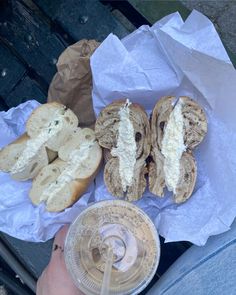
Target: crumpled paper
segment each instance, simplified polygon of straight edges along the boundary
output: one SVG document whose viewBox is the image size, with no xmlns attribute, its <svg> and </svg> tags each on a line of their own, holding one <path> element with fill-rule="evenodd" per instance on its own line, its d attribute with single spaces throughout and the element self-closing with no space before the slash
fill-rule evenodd
<svg viewBox="0 0 236 295">
<path fill-rule="evenodd" d="M 221 233 L 229 229 L 236 213 L 235 191 L 236 187 L 236 132 L 236 122 L 233 118 L 236 107 L 236 76 L 235 71 L 219 38 L 212 23 L 203 15 L 194 11 L 184 23 L 179 14 L 175 13 L 164 18 L 151 27 L 143 26 L 125 38 L 121 41 L 111 33 L 91 57 L 91 66 L 93 74 L 93 100 L 94 108 L 96 115 L 105 106 L 116 98 L 126 97 L 143 105 L 149 114 L 157 99 L 164 95 L 190 95 L 195 99 L 205 108 L 209 123 L 209 131 L 203 142 L 195 151 L 198 167 L 198 177 L 193 196 L 185 204 L 175 205 L 169 195 L 161 200 L 146 190 L 143 198 L 136 202 L 152 219 L 159 233 L 164 237 L 166 242 L 186 240 L 198 245 L 204 245 L 209 236 Z M 8 174 L 0 173 L 0 230 L 20 239 L 31 241 L 45 241 L 53 237 L 58 230 L 63 224 L 72 222 L 78 214 L 92 202 L 107 199 L 115 199 L 108 193 L 103 180 L 103 171 L 101 171 L 81 199 L 71 207 L 60 213 L 49 213 L 45 211 L 43 203 L 37 207 L 32 206 L 28 196 L 31 181 L 19 182 L 12 180 Z M 78 78 L 73 70 L 78 69 L 78 63 L 75 66 L 78 47 L 73 54 L 73 48 L 68 50 L 66 55 L 58 69 L 61 73 L 52 82 L 49 93 L 50 100 L 57 100 L 67 104 L 71 93 L 77 94 L 73 89 L 77 87 Z M 39 105 L 36 101 L 29 101 L 6 112 L 0 112 L 0 148 L 14 140 L 25 131 L 25 123 L 33 109 Z M 79 99 L 75 98 L 74 102 L 79 104 Z M 73 59 L 70 63 L 70 52 Z M 73 76 L 77 82 L 73 83 Z M 75 110 L 72 103 L 70 107 Z"/>
<path fill-rule="evenodd" d="M 95 50 L 100 44 L 94 40 L 87 40 L 83 39 L 68 47 L 65 50 L 60 56 L 57 63 L 57 71 L 50 85 L 48 93 L 48 102 L 56 101 L 62 103 L 75 112 L 79 119 L 80 127 L 93 127 L 96 118 L 95 117 L 93 108 L 91 95 L 92 87 L 92 76 L 90 66 L 90 57 Z"/>
<path fill-rule="evenodd" d="M 157 100 L 165 95 L 187 95 L 193 98 L 203 106 L 207 114 L 208 122 L 208 132 L 205 139 L 194 152 L 197 161 L 198 175 L 195 189 L 192 196 L 186 203 L 178 205 L 173 202 L 169 194 L 164 198 L 157 198 L 146 189 L 143 198 L 135 203 L 149 214 L 156 226 L 160 235 L 164 237 L 166 242 L 186 240 L 198 245 L 204 245 L 209 236 L 219 234 L 228 230 L 236 215 L 235 193 L 236 189 L 236 122 L 235 118 L 236 106 L 236 72 L 213 25 L 208 18 L 194 10 L 184 23 L 179 13 L 168 15 L 151 27 L 145 25 L 120 41 L 113 33 L 108 36 L 91 57 L 91 66 L 93 78 L 93 103 L 96 115 L 108 104 L 115 99 L 128 98 L 133 102 L 140 103 L 146 110 L 150 114 Z M 103 198 L 111 198 L 100 175 L 100 183 L 97 179 L 95 195 L 96 200 Z"/>
</svg>

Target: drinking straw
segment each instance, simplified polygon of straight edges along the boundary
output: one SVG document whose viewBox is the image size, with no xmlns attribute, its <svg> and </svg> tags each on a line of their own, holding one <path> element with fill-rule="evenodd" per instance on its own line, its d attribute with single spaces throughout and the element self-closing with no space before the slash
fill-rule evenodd
<svg viewBox="0 0 236 295">
<path fill-rule="evenodd" d="M 111 274 L 113 261 L 113 251 L 111 247 L 108 248 L 107 258 L 105 266 L 105 269 L 103 279 L 101 291 L 101 295 L 109 295 L 109 290 Z"/>
</svg>

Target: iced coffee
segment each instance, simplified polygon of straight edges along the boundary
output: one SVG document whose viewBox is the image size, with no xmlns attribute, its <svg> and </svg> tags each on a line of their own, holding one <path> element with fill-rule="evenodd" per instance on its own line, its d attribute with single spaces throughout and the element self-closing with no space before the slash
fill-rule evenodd
<svg viewBox="0 0 236 295">
<path fill-rule="evenodd" d="M 160 252 L 159 238 L 156 230 L 153 224 L 147 215 L 139 208 L 125 201 L 116 200 L 99 202 L 89 207 L 79 215 L 70 228 L 66 239 L 65 252 L 66 265 L 77 287 L 86 294 L 100 294 L 104 276 L 104 272 L 107 260 L 108 249 L 112 249 L 112 265 L 109 286 L 109 294 L 123 294 L 137 294 L 143 290 L 150 281 L 155 273 L 159 262 Z"/>
</svg>

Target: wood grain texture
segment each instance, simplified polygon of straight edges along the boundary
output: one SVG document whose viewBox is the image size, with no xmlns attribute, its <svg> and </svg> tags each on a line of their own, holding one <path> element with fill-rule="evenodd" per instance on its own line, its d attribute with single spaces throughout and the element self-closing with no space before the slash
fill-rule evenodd
<svg viewBox="0 0 236 295">
<path fill-rule="evenodd" d="M 119 37 L 123 37 L 129 33 L 127 29 L 113 17 L 108 8 L 102 4 L 97 0 L 66 0 L 68 1 L 60 0 L 56 1 L 46 0 L 35 0 L 34 2 L 55 22 L 57 23 L 77 41 L 84 38 L 87 39 L 95 39 L 98 41 L 103 41 L 111 32 L 115 34 Z"/>
<path fill-rule="evenodd" d="M 3 111 L 7 111 L 8 109 L 8 107 L 5 102 L 3 98 L 1 96 L 0 99 L 0 112 Z"/>
<path fill-rule="evenodd" d="M 6 48 L 2 45 L 2 47 L 0 44 L 0 96 L 4 98 L 5 97 L 9 94 L 14 87 L 23 76 L 24 75 L 26 70 L 23 66 L 13 54 Z"/>
<path fill-rule="evenodd" d="M 12 237 L 6 234 L 0 233 L 0 237 L 5 243 L 8 247 L 10 251 L 12 251 L 18 260 L 22 263 L 31 274 L 33 276 L 37 279 L 40 275 L 49 262 L 50 259 L 53 240 L 50 240 L 44 243 L 40 243 L 26 242 Z"/>
<path fill-rule="evenodd" d="M 16 52 L 24 61 L 32 69 L 48 83 L 50 82 L 56 71 L 56 67 L 55 65 L 58 57 L 65 48 L 61 41 L 52 33 L 47 25 L 31 11 L 24 6 L 21 2 L 16 1 L 12 1 L 2 13 L 0 31 L 1 38 L 8 46 L 13 48 Z"/>
<path fill-rule="evenodd" d="M 14 107 L 28 100 L 32 100 L 32 99 L 36 100 L 41 103 L 46 103 L 47 98 L 47 94 L 41 89 L 39 84 L 35 81 L 31 79 L 27 76 L 25 76 L 8 95 L 4 99 L 6 103 L 9 108 Z"/>
</svg>

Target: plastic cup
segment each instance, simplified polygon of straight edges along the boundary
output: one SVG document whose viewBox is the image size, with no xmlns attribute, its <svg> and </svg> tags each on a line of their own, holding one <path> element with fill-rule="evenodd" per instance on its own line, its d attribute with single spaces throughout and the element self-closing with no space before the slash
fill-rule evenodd
<svg viewBox="0 0 236 295">
<path fill-rule="evenodd" d="M 80 290 L 86 294 L 101 294 L 105 267 L 107 261 L 108 249 L 112 251 L 112 268 L 109 277 L 109 289 L 107 294 L 114 295 L 138 294 L 147 286 L 153 277 L 159 264 L 160 252 L 160 243 L 158 234 L 154 225 L 148 216 L 140 209 L 136 206 L 125 201 L 117 200 L 101 201 L 90 206 L 80 214 L 71 226 L 68 232 L 65 243 L 65 257 L 66 265 L 72 277 L 75 284 Z"/>
</svg>

